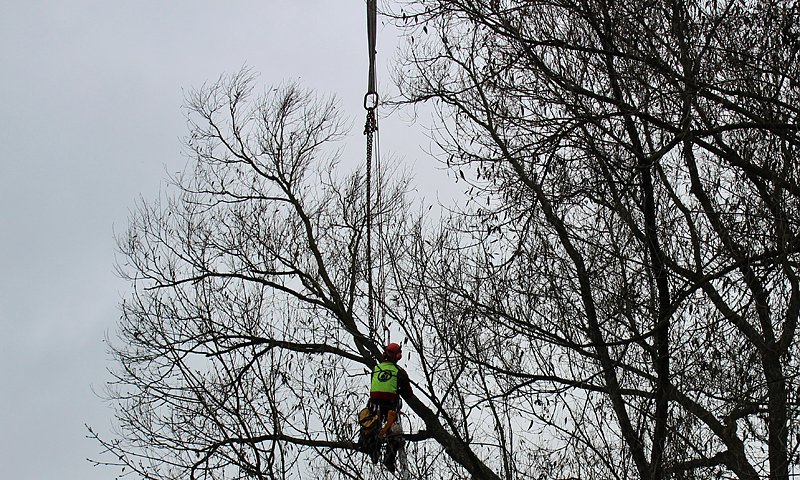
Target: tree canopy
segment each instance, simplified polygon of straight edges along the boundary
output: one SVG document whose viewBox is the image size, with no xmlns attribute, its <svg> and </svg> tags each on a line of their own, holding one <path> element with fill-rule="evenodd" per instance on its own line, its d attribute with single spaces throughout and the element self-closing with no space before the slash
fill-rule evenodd
<svg viewBox="0 0 800 480">
<path fill-rule="evenodd" d="M 403 30 L 406 40 L 395 73 L 401 104 L 431 103 L 439 114 L 432 130 L 439 160 L 468 185 L 469 201 L 436 218 L 415 204 L 407 178 L 395 175 L 377 179 L 384 197 L 367 222 L 364 171 L 343 172 L 336 143 L 347 133 L 333 101 L 288 84 L 259 94 L 247 71 L 198 90 L 188 98 L 190 168 L 174 180 L 175 194 L 140 204 L 119 244 L 124 258 L 119 268 L 134 290 L 124 303 L 115 350 L 118 437 L 101 440 L 124 466 L 144 478 L 378 478 L 385 475 L 353 450 L 356 412 L 366 399 L 366 376 L 383 348 L 367 316 L 369 300 L 414 355 L 408 367 L 417 395 L 406 400 L 411 478 L 743 478 L 787 479 L 800 470 L 798 319 L 800 315 L 800 164 L 798 160 L 798 6 L 792 1 L 421 0 L 391 3 L 384 14 Z M 371 275 L 364 255 L 367 224 L 380 224 L 381 265 Z"/>
</svg>

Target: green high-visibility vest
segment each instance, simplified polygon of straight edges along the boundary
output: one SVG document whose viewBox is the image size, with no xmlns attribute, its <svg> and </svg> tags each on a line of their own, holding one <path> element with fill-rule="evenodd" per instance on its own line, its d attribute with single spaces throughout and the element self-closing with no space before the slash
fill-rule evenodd
<svg viewBox="0 0 800 480">
<path fill-rule="evenodd" d="M 394 363 L 386 361 L 379 364 L 373 369 L 371 384 L 371 392 L 383 392 L 396 394 L 398 389 L 398 375 L 399 369 Z"/>
</svg>

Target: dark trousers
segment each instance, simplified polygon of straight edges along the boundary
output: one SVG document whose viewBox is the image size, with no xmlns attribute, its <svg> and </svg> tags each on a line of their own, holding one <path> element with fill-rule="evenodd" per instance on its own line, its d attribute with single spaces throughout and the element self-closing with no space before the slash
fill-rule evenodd
<svg viewBox="0 0 800 480">
<path fill-rule="evenodd" d="M 389 411 L 394 410 L 398 415 L 401 405 L 400 400 L 388 400 L 371 398 L 368 405 L 370 410 L 380 415 L 380 424 L 383 425 L 386 423 Z M 390 472 L 394 472 L 397 452 L 397 440 L 390 437 L 385 442 L 385 451 L 383 461 L 384 464 Z M 377 463 L 379 453 L 375 452 L 371 456 L 374 463 Z M 376 441 L 381 441 L 376 438 Z"/>
<path fill-rule="evenodd" d="M 369 401 L 368 405 L 371 411 L 375 412 L 380 414 L 380 420 L 383 425 L 386 422 L 389 411 L 393 410 L 399 413 L 400 405 L 400 400 L 388 400 L 372 398 Z"/>
</svg>

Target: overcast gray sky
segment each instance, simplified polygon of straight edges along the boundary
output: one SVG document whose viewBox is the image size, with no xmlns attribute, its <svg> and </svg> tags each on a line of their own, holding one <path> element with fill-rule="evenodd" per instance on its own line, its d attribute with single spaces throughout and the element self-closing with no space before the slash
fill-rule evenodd
<svg viewBox="0 0 800 480">
<path fill-rule="evenodd" d="M 314 90 L 337 94 L 354 120 L 353 144 L 361 145 L 362 103 L 366 80 L 364 0 L 261 0 L 257 1 L 145 0 L 1 0 L 0 9 L 0 251 L 0 433 L 0 478 L 17 480 L 114 478 L 118 471 L 92 467 L 84 458 L 96 455 L 100 447 L 86 438 L 85 423 L 107 432 L 112 412 L 93 392 L 109 380 L 104 335 L 114 333 L 118 304 L 128 288 L 114 273 L 114 230 L 122 231 L 138 195 L 151 199 L 163 185 L 166 171 L 177 171 L 186 163 L 181 155 L 181 139 L 186 131 L 182 109 L 183 91 L 250 65 L 265 85 L 295 78 Z M 381 139 L 384 151 L 407 142 L 412 128 L 400 124 L 388 130 L 385 122 Z M 379 40 L 379 57 L 385 62 L 394 50 L 391 30 L 383 28 Z M 412 167 L 423 155 L 418 147 L 399 153 Z M 385 85 L 388 81 L 385 67 L 380 70 Z"/>
</svg>

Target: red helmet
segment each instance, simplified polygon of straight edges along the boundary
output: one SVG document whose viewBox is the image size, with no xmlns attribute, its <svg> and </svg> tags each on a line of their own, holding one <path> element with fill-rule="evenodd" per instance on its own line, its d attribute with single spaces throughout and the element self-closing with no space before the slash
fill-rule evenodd
<svg viewBox="0 0 800 480">
<path fill-rule="evenodd" d="M 402 356 L 401 346 L 396 343 L 390 343 L 385 347 L 384 355 L 389 359 L 395 361 L 400 360 Z"/>
</svg>

